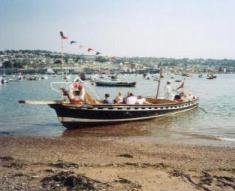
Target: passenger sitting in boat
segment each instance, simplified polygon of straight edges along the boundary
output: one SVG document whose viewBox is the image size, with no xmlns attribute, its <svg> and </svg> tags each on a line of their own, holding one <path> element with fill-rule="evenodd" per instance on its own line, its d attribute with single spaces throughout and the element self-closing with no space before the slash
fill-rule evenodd
<svg viewBox="0 0 235 191">
<path fill-rule="evenodd" d="M 146 99 L 141 96 L 138 96 L 137 99 L 136 104 L 141 104 L 139 105 L 146 103 Z"/>
<path fill-rule="evenodd" d="M 118 104 L 122 104 L 124 100 L 124 99 L 121 92 L 120 91 L 115 99 L 114 98 L 114 103 Z"/>
<path fill-rule="evenodd" d="M 123 99 L 123 104 L 126 104 L 127 103 L 127 99 L 130 95 L 130 91 L 129 93 L 128 91 L 127 96 L 126 95 Z"/>
<path fill-rule="evenodd" d="M 107 92 L 105 95 L 105 98 L 103 102 L 105 104 L 113 104 L 113 100 L 111 99 L 109 94 Z"/>
<path fill-rule="evenodd" d="M 174 96 L 174 95 L 172 91 L 171 82 L 169 81 L 168 80 L 164 89 L 165 93 L 164 94 L 165 99 L 173 100 Z"/>
<path fill-rule="evenodd" d="M 131 93 L 130 93 L 128 98 L 127 96 L 127 99 L 126 104 L 130 104 L 131 105 L 136 104 L 137 100 L 137 97 L 133 95 L 135 94 Z"/>
</svg>

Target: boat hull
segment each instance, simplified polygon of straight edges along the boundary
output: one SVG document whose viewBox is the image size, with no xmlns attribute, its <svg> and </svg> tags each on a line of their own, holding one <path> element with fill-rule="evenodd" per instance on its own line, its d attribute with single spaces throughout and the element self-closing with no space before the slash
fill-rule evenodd
<svg viewBox="0 0 235 191">
<path fill-rule="evenodd" d="M 136 86 L 136 82 L 114 82 L 116 81 L 112 82 L 101 82 L 97 81 L 96 84 L 96 86 L 101 86 L 116 87 L 134 87 Z"/>
<path fill-rule="evenodd" d="M 50 104 L 50 107 L 54 109 L 56 112 L 59 120 L 65 127 L 69 129 L 74 128 L 93 127 L 97 126 L 124 123 L 128 122 L 144 120 L 148 120 L 167 115 L 171 114 L 190 110 L 196 108 L 198 105 L 198 99 L 182 103 L 172 104 L 163 104 L 159 105 L 155 104 L 147 105 L 83 105 L 83 106 L 68 104 Z"/>
</svg>

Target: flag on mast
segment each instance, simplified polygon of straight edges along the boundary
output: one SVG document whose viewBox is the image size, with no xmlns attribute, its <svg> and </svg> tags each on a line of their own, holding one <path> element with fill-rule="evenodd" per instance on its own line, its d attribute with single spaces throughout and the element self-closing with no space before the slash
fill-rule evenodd
<svg viewBox="0 0 235 191">
<path fill-rule="evenodd" d="M 63 32 L 61 30 L 60 33 L 61 39 L 68 39 L 68 37 L 64 36 Z"/>
<path fill-rule="evenodd" d="M 182 80 L 180 86 L 177 88 L 178 90 L 184 88 L 184 80 Z"/>
</svg>

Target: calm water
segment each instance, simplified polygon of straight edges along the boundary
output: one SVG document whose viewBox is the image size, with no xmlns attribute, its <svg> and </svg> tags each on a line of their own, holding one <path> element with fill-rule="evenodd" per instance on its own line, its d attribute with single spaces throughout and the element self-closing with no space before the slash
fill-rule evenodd
<svg viewBox="0 0 235 191">
<path fill-rule="evenodd" d="M 194 110 L 187 113 L 179 114 L 169 117 L 165 117 L 150 121 L 139 122 L 89 129 L 66 130 L 58 121 L 55 112 L 46 105 L 28 105 L 18 104 L 18 100 L 26 99 L 37 100 L 47 100 L 60 98 L 60 95 L 50 89 L 50 82 L 55 81 L 60 81 L 59 77 L 46 80 L 36 81 L 27 81 L 11 82 L 6 85 L 0 86 L 0 136 L 7 135 L 48 136 L 50 137 L 59 136 L 67 137 L 72 136 L 99 136 L 116 137 L 123 139 L 140 139 L 145 141 L 168 142 L 176 143 L 180 142 L 192 144 L 223 145 L 235 146 L 235 78 L 235 74 L 227 74 L 225 75 L 218 75 L 216 80 L 209 80 L 195 76 L 186 79 L 185 86 L 187 90 L 200 97 L 200 108 Z M 152 80 L 145 80 L 139 75 L 132 75 L 128 76 L 119 76 L 122 78 L 137 81 L 137 88 L 115 88 L 93 87 L 93 92 L 97 92 L 97 95 L 103 98 L 104 93 L 110 93 L 113 97 L 120 91 L 125 94 L 129 91 L 133 92 L 137 95 L 147 95 L 152 96 L 156 94 L 157 82 Z M 183 78 L 175 76 L 172 80 L 174 85 L 178 85 L 174 80 Z M 168 78 L 166 76 L 161 83 L 163 87 Z"/>
</svg>

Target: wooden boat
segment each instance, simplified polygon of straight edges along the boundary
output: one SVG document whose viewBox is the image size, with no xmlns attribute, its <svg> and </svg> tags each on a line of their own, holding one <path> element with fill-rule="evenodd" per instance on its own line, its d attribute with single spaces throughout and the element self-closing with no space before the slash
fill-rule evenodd
<svg viewBox="0 0 235 191">
<path fill-rule="evenodd" d="M 19 101 L 20 103 L 31 104 L 46 104 L 56 111 L 59 120 L 67 129 L 86 127 L 93 127 L 101 125 L 107 125 L 121 123 L 136 121 L 144 120 L 148 120 L 167 115 L 182 112 L 191 110 L 198 107 L 199 101 L 199 97 L 193 97 L 189 100 L 186 100 L 179 102 L 162 99 L 150 98 L 146 98 L 147 103 L 139 105 L 117 104 L 113 104 L 109 105 L 100 103 L 93 100 L 87 100 L 82 104 L 78 105 L 69 103 L 68 101 L 60 101 L 62 100 L 54 101 Z"/>
<path fill-rule="evenodd" d="M 174 100 L 162 99 L 158 98 L 160 83 L 159 79 L 156 97 L 151 97 L 139 98 L 145 100 L 139 104 L 103 104 L 102 101 L 95 99 L 86 92 L 83 101 L 75 104 L 66 89 L 61 88 L 63 95 L 68 97 L 68 99 L 47 101 L 19 101 L 19 103 L 30 104 L 44 104 L 48 105 L 53 109 L 54 109 L 60 122 L 68 129 L 86 127 L 94 127 L 102 125 L 106 125 L 122 123 L 144 120 L 148 120 L 163 116 L 191 110 L 198 107 L 199 102 L 199 98 L 191 95 L 189 96 L 185 96 L 181 99 Z M 56 91 L 54 85 L 58 85 L 61 83 L 70 83 L 68 82 L 52 82 L 50 87 Z M 80 78 L 75 79 L 72 84 L 76 85 L 76 83 L 81 82 Z"/>
<path fill-rule="evenodd" d="M 119 81 L 118 81 L 97 81 L 95 82 L 96 86 L 102 86 L 117 87 L 134 87 L 136 86 L 136 82 Z"/>
</svg>

